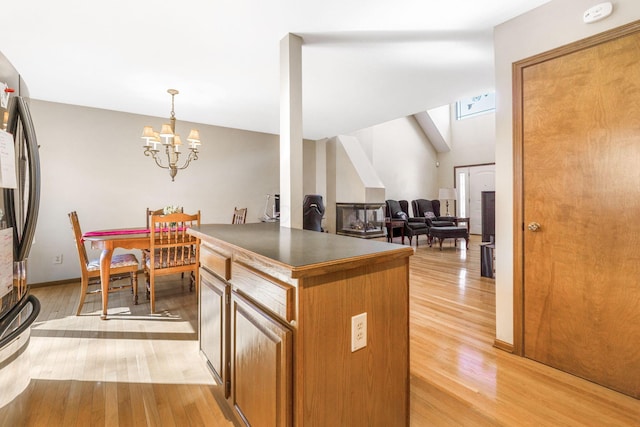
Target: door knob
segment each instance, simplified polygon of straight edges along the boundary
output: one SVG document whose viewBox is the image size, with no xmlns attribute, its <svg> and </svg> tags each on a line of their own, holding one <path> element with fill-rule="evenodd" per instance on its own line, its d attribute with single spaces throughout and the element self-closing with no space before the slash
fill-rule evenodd
<svg viewBox="0 0 640 427">
<path fill-rule="evenodd" d="M 530 222 L 527 227 L 529 231 L 535 232 L 539 230 L 541 227 L 539 223 L 535 222 Z"/>
</svg>

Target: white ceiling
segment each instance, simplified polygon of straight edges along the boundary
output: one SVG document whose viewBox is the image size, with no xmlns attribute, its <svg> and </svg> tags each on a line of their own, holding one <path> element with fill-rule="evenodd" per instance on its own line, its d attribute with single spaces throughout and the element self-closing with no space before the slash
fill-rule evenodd
<svg viewBox="0 0 640 427">
<path fill-rule="evenodd" d="M 303 121 L 305 138 L 319 139 L 353 131 L 455 101 L 461 96 L 470 96 L 494 89 L 492 27 L 550 0 L 271 0 L 112 0 L 96 3 L 85 0 L 15 0 L 3 3 L 0 25 L 0 48 L 24 77 L 32 98 L 168 118 L 170 107 L 169 87 L 180 90 L 175 106 L 176 116 L 180 120 L 279 134 L 279 42 L 288 32 L 303 36 Z"/>
</svg>

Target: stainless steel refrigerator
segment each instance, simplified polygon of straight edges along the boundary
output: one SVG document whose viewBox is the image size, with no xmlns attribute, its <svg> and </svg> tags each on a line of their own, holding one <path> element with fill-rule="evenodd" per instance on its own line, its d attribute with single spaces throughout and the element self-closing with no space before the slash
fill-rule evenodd
<svg viewBox="0 0 640 427">
<path fill-rule="evenodd" d="M 38 213 L 40 193 L 40 168 L 37 142 L 29 108 L 29 92 L 20 75 L 4 55 L 0 52 L 0 116 L 2 120 L 0 139 L 0 180 L 3 186 L 0 201 L 0 291 L 1 298 L 0 315 L 0 376 L 4 387 L 0 395 L 0 408 L 13 396 L 7 392 L 7 387 L 13 388 L 17 393 L 29 383 L 28 364 L 21 363 L 30 339 L 30 329 L 40 310 L 40 304 L 36 297 L 30 294 L 27 283 L 29 250 L 33 241 Z"/>
</svg>

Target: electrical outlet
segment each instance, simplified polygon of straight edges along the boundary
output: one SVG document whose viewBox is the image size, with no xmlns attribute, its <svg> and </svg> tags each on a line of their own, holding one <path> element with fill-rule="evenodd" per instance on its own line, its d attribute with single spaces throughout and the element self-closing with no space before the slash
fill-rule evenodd
<svg viewBox="0 0 640 427">
<path fill-rule="evenodd" d="M 351 318 L 351 351 L 354 352 L 362 348 L 366 347 L 367 343 L 367 312 L 356 315 Z"/>
<path fill-rule="evenodd" d="M 63 254 L 58 254 L 53 257 L 53 264 L 62 264 L 63 260 Z"/>
</svg>

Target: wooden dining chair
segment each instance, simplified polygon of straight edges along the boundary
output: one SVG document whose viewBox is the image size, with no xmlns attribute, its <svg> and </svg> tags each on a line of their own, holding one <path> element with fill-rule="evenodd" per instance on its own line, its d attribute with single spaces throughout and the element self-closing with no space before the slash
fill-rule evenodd
<svg viewBox="0 0 640 427">
<path fill-rule="evenodd" d="M 148 208 L 146 208 L 146 226 L 145 224 L 146 229 L 150 229 L 150 221 L 151 215 L 162 215 L 164 212 L 164 208 L 157 209 L 153 210 Z M 145 266 L 149 255 L 150 250 L 147 248 L 141 250 L 142 265 Z"/>
<path fill-rule="evenodd" d="M 200 225 L 200 210 L 195 214 L 176 213 L 164 215 L 150 215 L 150 233 L 149 256 L 146 261 L 145 268 L 147 291 L 147 295 L 150 301 L 151 314 L 155 312 L 155 279 L 159 276 L 190 272 L 190 290 L 198 289 L 199 269 L 199 239 L 187 233 L 188 228 Z"/>
<path fill-rule="evenodd" d="M 82 233 L 77 214 L 74 210 L 68 214 L 71 223 L 79 258 L 81 270 L 81 290 L 76 315 L 80 314 L 87 294 L 101 293 L 100 268 L 100 259 L 90 259 L 89 261 L 84 243 L 82 239 Z M 110 270 L 110 281 L 109 292 L 120 291 L 118 290 L 132 289 L 134 300 L 134 304 L 138 304 L 137 275 L 139 267 L 139 262 L 136 256 L 130 253 L 113 255 Z M 111 286 L 111 282 L 124 279 L 130 279 L 129 285 Z M 97 289 L 88 290 L 90 285 L 98 285 Z"/>
<path fill-rule="evenodd" d="M 153 210 L 148 208 L 146 210 L 146 228 L 149 229 L 150 227 L 150 223 L 151 215 L 163 215 L 164 213 L 164 208 L 157 209 Z"/>
<path fill-rule="evenodd" d="M 151 215 L 163 215 L 165 211 L 165 208 L 156 209 L 154 210 L 146 208 L 146 228 L 150 230 L 150 223 Z M 150 250 L 147 248 L 141 250 L 142 264 L 145 267 L 146 263 Z M 183 212 L 183 207 L 176 207 L 177 212 Z M 180 278 L 184 278 L 184 273 L 183 271 Z"/>
<path fill-rule="evenodd" d="M 232 220 L 232 224 L 244 224 L 246 221 L 247 208 L 238 208 L 234 207 L 234 211 Z"/>
</svg>

